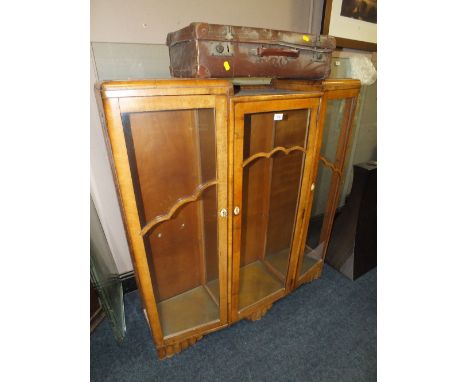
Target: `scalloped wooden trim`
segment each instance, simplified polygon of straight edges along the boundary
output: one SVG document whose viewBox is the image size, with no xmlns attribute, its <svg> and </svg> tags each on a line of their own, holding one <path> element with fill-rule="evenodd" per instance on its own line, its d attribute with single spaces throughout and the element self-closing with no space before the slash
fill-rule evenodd
<svg viewBox="0 0 468 382">
<path fill-rule="evenodd" d="M 253 312 L 253 313 L 248 316 L 244 317 L 247 319 L 254 321 L 260 320 L 267 312 L 272 306 L 272 304 L 271 304 Z"/>
<path fill-rule="evenodd" d="M 301 151 L 305 153 L 305 149 L 303 147 L 299 146 L 294 146 L 287 149 L 284 147 L 277 147 L 275 148 L 271 151 L 267 153 L 263 152 L 258 153 L 251 156 L 243 162 L 242 167 L 246 166 L 251 162 L 258 158 L 262 157 L 269 158 L 276 153 L 280 151 L 284 152 L 287 156 L 290 152 L 295 151 Z"/>
<path fill-rule="evenodd" d="M 327 168 L 328 166 L 333 171 L 337 173 L 341 176 L 342 175 L 342 171 L 332 163 L 325 158 L 326 157 L 320 156 L 320 158 L 319 158 Z"/>
<path fill-rule="evenodd" d="M 215 181 L 211 181 L 197 187 L 195 192 L 190 196 L 184 198 L 180 198 L 171 208 L 168 213 L 163 215 L 159 215 L 147 223 L 143 228 L 140 233 L 141 236 L 143 236 L 150 230 L 155 226 L 159 224 L 172 218 L 176 211 L 184 205 L 188 203 L 196 201 L 206 189 L 215 185 L 219 183 L 216 179 Z"/>
<path fill-rule="evenodd" d="M 157 349 L 158 355 L 160 359 L 169 358 L 178 353 L 193 345 L 198 341 L 202 339 L 203 335 L 198 335 L 184 339 L 177 343 L 167 345 L 163 347 Z"/>
</svg>

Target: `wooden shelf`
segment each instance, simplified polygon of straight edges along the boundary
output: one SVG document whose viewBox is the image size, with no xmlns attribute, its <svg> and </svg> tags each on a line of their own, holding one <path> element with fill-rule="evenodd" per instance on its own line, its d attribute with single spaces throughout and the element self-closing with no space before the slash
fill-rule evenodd
<svg viewBox="0 0 468 382">
<path fill-rule="evenodd" d="M 271 273 L 268 269 L 261 261 L 258 260 L 245 266 L 240 269 L 239 301 L 239 310 L 241 310 L 284 288 L 284 283 L 279 282 L 276 276 Z"/>
<path fill-rule="evenodd" d="M 285 250 L 269 255 L 265 257 L 265 261 L 267 264 L 267 268 L 273 268 L 275 270 L 269 269 L 270 273 L 273 273 L 283 281 L 284 281 L 288 270 L 289 258 L 289 249 L 285 249 Z M 301 269 L 301 276 L 308 270 L 312 268 L 320 259 L 317 257 L 309 257 L 306 255 L 314 252 L 310 247 L 306 245 L 304 253 L 304 258 Z"/>
<path fill-rule="evenodd" d="M 290 249 L 288 248 L 284 250 L 273 254 L 272 254 L 265 256 L 265 260 L 278 271 L 283 281 L 284 281 L 285 278 L 288 270 L 289 258 L 289 253 Z"/>
<path fill-rule="evenodd" d="M 158 311 L 160 318 L 164 337 L 165 337 L 206 324 L 219 320 L 219 308 L 214 302 L 212 298 L 206 290 L 204 286 L 200 286 L 193 289 L 168 299 L 157 304 Z"/>
<path fill-rule="evenodd" d="M 313 253 L 313 251 L 310 247 L 306 245 L 304 253 L 302 265 L 300 275 L 302 275 L 307 271 L 313 267 L 316 263 L 320 261 L 320 259 L 318 258 L 312 257 L 312 258 L 307 256 L 307 254 Z"/>
<path fill-rule="evenodd" d="M 219 279 L 214 279 L 214 280 L 207 282 L 206 287 L 207 288 L 209 293 L 211 293 L 211 296 L 216 300 L 218 305 L 219 305 L 219 297 L 220 299 L 219 292 Z"/>
</svg>

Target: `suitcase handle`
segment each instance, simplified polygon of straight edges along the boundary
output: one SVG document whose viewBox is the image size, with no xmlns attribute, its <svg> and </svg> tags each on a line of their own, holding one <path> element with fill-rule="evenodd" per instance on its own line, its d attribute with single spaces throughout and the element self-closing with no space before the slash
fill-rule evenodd
<svg viewBox="0 0 468 382">
<path fill-rule="evenodd" d="M 262 57 L 267 56 L 280 56 L 297 58 L 299 55 L 299 50 L 297 49 L 285 48 L 287 49 L 277 48 L 264 48 L 262 47 L 257 50 L 258 55 Z"/>
</svg>

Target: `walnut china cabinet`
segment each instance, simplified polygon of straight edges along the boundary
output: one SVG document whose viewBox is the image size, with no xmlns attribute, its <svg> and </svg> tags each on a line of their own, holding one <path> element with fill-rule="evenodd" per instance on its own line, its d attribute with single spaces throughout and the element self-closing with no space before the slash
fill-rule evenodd
<svg viewBox="0 0 468 382">
<path fill-rule="evenodd" d="M 356 99 L 359 92 L 359 81 L 339 80 L 317 82 L 303 81 L 275 81 L 269 86 L 234 87 L 228 80 L 179 80 L 118 81 L 101 83 L 96 86 L 104 129 L 139 288 L 152 335 L 160 358 L 168 357 L 193 344 L 204 335 L 244 318 L 255 320 L 261 318 L 275 301 L 283 297 L 299 285 L 320 275 L 337 200 Z M 305 245 L 310 214 L 313 206 L 316 171 L 332 171 L 329 198 L 317 246 L 311 249 Z M 344 100 L 345 106 L 340 136 L 333 158 L 320 153 L 327 104 L 336 99 Z"/>
</svg>

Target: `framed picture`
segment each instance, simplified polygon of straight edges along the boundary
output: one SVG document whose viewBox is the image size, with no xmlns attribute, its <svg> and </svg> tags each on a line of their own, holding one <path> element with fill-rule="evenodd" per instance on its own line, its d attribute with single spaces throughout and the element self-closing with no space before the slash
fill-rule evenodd
<svg viewBox="0 0 468 382">
<path fill-rule="evenodd" d="M 377 51 L 377 0 L 325 0 L 325 8 L 322 29 L 322 34 L 328 34 L 336 38 L 337 46 L 340 47 L 373 51 Z"/>
</svg>

